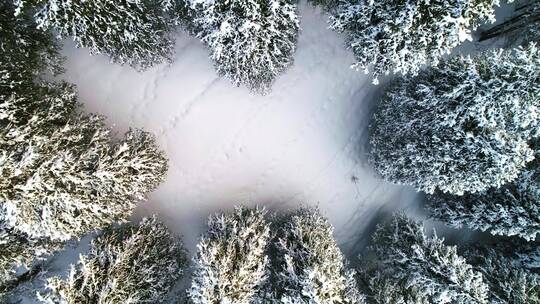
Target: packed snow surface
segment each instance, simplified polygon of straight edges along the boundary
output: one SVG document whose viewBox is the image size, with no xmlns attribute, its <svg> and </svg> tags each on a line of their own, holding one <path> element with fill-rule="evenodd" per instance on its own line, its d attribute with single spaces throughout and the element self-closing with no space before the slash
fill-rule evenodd
<svg viewBox="0 0 540 304">
<path fill-rule="evenodd" d="M 236 204 L 265 206 L 269 209 L 284 210 L 302 205 L 318 205 L 334 226 L 338 242 L 346 252 L 354 249 L 362 242 L 363 232 L 377 215 L 414 205 L 417 196 L 413 189 L 388 184 L 377 177 L 366 161 L 366 146 L 370 116 L 382 88 L 371 83 L 371 76 L 349 69 L 355 58 L 345 49 L 342 37 L 328 29 L 326 18 L 320 11 L 304 3 L 300 7 L 301 29 L 293 66 L 274 83 L 271 94 L 263 96 L 251 94 L 245 87 L 234 87 L 228 80 L 218 77 L 208 56 L 208 51 L 198 40 L 183 33 L 177 33 L 176 56 L 171 64 L 164 64 L 141 73 L 127 67 L 111 64 L 106 56 L 90 56 L 86 49 L 76 49 L 67 40 L 64 52 L 67 57 L 64 79 L 77 85 L 85 110 L 106 115 L 108 123 L 121 133 L 130 127 L 153 131 L 171 161 L 167 179 L 138 210 L 138 215 L 158 213 L 169 227 L 183 235 L 187 246 L 192 252 L 210 213 L 229 209 Z"/>
</svg>

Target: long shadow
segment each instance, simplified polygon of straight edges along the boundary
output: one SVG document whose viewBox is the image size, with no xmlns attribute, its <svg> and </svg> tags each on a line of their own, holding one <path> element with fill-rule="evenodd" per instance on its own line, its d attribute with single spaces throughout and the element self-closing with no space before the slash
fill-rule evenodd
<svg viewBox="0 0 540 304">
<path fill-rule="evenodd" d="M 363 107 L 364 111 L 360 120 L 359 131 L 358 135 L 359 139 L 356 149 L 356 154 L 359 158 L 360 162 L 366 164 L 367 162 L 369 152 L 371 149 L 370 142 L 370 138 L 372 134 L 373 126 L 373 116 L 376 112 L 378 107 L 383 100 L 386 91 L 392 84 L 396 78 L 392 78 L 378 85 L 376 90 L 372 90 L 365 98 L 365 104 Z"/>
</svg>

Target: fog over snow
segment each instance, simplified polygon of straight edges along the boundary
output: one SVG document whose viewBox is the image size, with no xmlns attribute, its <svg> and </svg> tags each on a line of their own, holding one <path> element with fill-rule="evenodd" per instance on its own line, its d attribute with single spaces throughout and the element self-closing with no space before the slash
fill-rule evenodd
<svg viewBox="0 0 540 304">
<path fill-rule="evenodd" d="M 177 34 L 176 55 L 171 65 L 164 64 L 141 73 L 127 67 L 111 64 L 106 56 L 90 56 L 86 49 L 75 49 L 70 41 L 65 41 L 66 72 L 62 77 L 78 86 L 80 100 L 88 111 L 106 115 L 108 123 L 118 131 L 123 131 L 129 127 L 142 128 L 154 133 L 170 160 L 167 180 L 137 210 L 138 215 L 158 213 L 168 226 L 183 236 L 189 250 L 193 253 L 198 238 L 205 228 L 206 218 L 210 213 L 231 208 L 234 204 L 258 205 L 273 209 L 283 210 L 304 204 L 318 206 L 336 228 L 335 235 L 344 252 L 354 250 L 362 241 L 362 233 L 376 214 L 414 206 L 418 196 L 412 188 L 396 186 L 381 181 L 366 162 L 366 146 L 370 115 L 382 87 L 372 84 L 369 75 L 348 68 L 354 60 L 351 53 L 345 49 L 342 37 L 327 28 L 326 17 L 317 9 L 304 3 L 300 5 L 301 29 L 294 65 L 274 83 L 271 93 L 265 96 L 253 95 L 244 87 L 235 87 L 226 80 L 218 77 L 208 56 L 208 52 L 198 40 L 183 33 Z"/>
</svg>

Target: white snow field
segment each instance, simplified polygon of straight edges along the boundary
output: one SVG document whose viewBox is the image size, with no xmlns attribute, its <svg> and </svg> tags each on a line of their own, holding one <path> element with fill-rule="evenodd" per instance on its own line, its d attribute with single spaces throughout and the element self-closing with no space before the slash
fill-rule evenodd
<svg viewBox="0 0 540 304">
<path fill-rule="evenodd" d="M 138 215 L 157 212 L 170 228 L 183 235 L 188 249 L 193 253 L 198 238 L 205 228 L 206 218 L 210 213 L 230 209 L 234 204 L 256 205 L 281 210 L 306 204 L 318 206 L 336 228 L 335 235 L 343 250 L 350 251 L 362 240 L 362 233 L 381 210 L 389 212 L 403 208 L 414 208 L 418 196 L 413 189 L 389 184 L 380 180 L 366 162 L 367 128 L 374 102 L 382 87 L 372 85 L 370 76 L 348 69 L 354 58 L 345 48 L 341 37 L 327 28 L 326 17 L 317 9 L 304 3 L 300 6 L 301 28 L 294 65 L 274 83 L 271 93 L 265 96 L 253 95 L 244 87 L 234 87 L 228 80 L 219 78 L 214 70 L 206 49 L 198 40 L 183 33 L 178 34 L 174 61 L 169 65 L 164 64 L 142 73 L 127 67 L 111 64 L 106 56 L 90 56 L 86 49 L 75 49 L 70 41 L 65 41 L 66 69 L 64 79 L 77 85 L 81 101 L 87 111 L 103 114 L 115 129 L 123 132 L 127 127 L 143 128 L 156 134 L 159 142 L 171 161 L 167 179 L 138 210 Z"/>
</svg>

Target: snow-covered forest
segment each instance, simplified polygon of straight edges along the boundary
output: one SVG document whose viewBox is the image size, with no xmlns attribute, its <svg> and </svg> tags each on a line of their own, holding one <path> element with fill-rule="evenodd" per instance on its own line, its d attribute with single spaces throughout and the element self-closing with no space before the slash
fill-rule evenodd
<svg viewBox="0 0 540 304">
<path fill-rule="evenodd" d="M 0 303 L 66 303 L 319 304 L 540 303 L 540 129 L 540 0 L 338 0 L 14 0 L 0 0 Z"/>
</svg>

